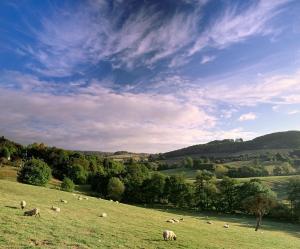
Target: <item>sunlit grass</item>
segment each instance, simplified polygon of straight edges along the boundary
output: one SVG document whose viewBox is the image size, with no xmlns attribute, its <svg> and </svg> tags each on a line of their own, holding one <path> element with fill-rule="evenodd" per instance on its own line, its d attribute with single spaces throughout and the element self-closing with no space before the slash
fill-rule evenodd
<svg viewBox="0 0 300 249">
<path fill-rule="evenodd" d="M 265 221 L 261 231 L 255 232 L 253 227 L 255 223 L 254 219 L 230 216 L 212 216 L 208 218 L 213 221 L 214 225 L 208 225 L 206 215 L 177 212 L 177 213 L 165 210 L 160 211 L 116 203 L 91 197 L 87 200 L 78 200 L 73 194 L 52 189 L 32 186 L 4 180 L 0 180 L 0 248 L 143 248 L 147 249 L 156 248 L 230 248 L 234 249 L 253 248 L 261 249 L 292 248 L 300 248 L 300 227 L 292 224 Z M 37 207 L 41 209 L 41 218 L 23 216 L 23 212 L 19 207 L 20 200 L 26 200 L 28 204 L 27 209 Z M 177 235 L 179 240 L 166 242 L 162 240 L 162 233 L 163 229 L 172 229 Z M 185 221 L 177 224 L 171 224 L 164 222 L 168 219 L 184 217 Z M 61 210 L 60 214 L 50 210 L 51 205 L 59 206 Z M 102 212 L 107 212 L 108 218 L 99 217 Z M 222 228 L 225 223 L 229 223 L 230 229 Z M 61 203 L 60 199 L 68 200 L 67 204 Z"/>
</svg>

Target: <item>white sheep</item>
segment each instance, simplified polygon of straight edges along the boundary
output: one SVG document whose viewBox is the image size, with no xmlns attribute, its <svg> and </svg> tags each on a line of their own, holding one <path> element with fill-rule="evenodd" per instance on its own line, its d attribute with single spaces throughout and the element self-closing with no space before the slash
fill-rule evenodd
<svg viewBox="0 0 300 249">
<path fill-rule="evenodd" d="M 175 223 L 179 223 L 179 220 L 177 219 L 172 219 Z"/>
<path fill-rule="evenodd" d="M 226 228 L 229 228 L 229 224 L 226 224 L 222 227 Z"/>
<path fill-rule="evenodd" d="M 24 212 L 24 216 L 35 216 L 35 217 L 39 216 L 40 218 L 40 210 L 38 208 L 34 208 L 34 209 L 27 211 Z"/>
<path fill-rule="evenodd" d="M 210 221 L 207 221 L 207 224 L 214 224 Z"/>
<path fill-rule="evenodd" d="M 163 231 L 163 239 L 166 240 L 176 240 L 177 238 L 176 234 L 172 231 L 168 230 L 164 230 L 166 231 Z"/>
<path fill-rule="evenodd" d="M 99 216 L 101 217 L 105 217 L 103 218 L 107 217 L 107 214 L 105 213 L 103 213 Z"/>
<path fill-rule="evenodd" d="M 61 211 L 59 207 L 52 206 L 51 209 L 56 212 L 60 212 Z"/>
<path fill-rule="evenodd" d="M 60 201 L 63 203 L 69 203 L 65 200 L 61 199 Z"/>
<path fill-rule="evenodd" d="M 166 222 L 171 223 L 175 223 L 173 219 L 169 219 L 171 220 L 167 220 Z"/>
<path fill-rule="evenodd" d="M 78 199 L 79 200 L 83 200 L 83 198 L 79 196 Z"/>
<path fill-rule="evenodd" d="M 20 203 L 21 209 L 23 210 L 26 206 L 26 201 L 22 200 Z"/>
<path fill-rule="evenodd" d="M 90 199 L 87 197 L 86 197 L 82 197 L 86 200 Z"/>
</svg>

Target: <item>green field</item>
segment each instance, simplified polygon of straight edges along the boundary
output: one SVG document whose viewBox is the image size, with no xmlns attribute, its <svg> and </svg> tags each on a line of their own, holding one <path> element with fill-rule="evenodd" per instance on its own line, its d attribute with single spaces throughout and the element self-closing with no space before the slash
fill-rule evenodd
<svg viewBox="0 0 300 249">
<path fill-rule="evenodd" d="M 207 218 L 213 222 L 212 226 L 206 223 L 207 219 L 205 215 L 189 213 L 177 213 L 165 210 L 154 210 L 117 203 L 90 197 L 86 200 L 79 200 L 73 194 L 52 189 L 32 186 L 4 180 L 0 180 L 0 248 L 143 248 L 147 249 L 156 248 L 216 248 L 237 249 L 250 248 L 264 249 L 289 248 L 300 248 L 300 227 L 293 224 L 265 221 L 261 230 L 255 233 L 254 229 L 255 219 L 230 216 L 211 216 Z M 26 200 L 29 208 L 39 207 L 41 211 L 41 218 L 23 216 L 23 212 L 19 207 L 20 200 Z M 165 228 L 172 230 L 178 235 L 178 241 L 162 241 L 162 232 Z M 185 221 L 175 224 L 166 223 L 166 219 L 183 217 Z M 60 214 L 50 210 L 51 205 L 59 206 L 61 210 Z M 99 217 L 102 212 L 107 212 L 108 218 Z M 60 199 L 68 200 L 67 204 L 59 203 Z M 222 228 L 226 222 L 230 225 L 229 229 Z"/>
</svg>

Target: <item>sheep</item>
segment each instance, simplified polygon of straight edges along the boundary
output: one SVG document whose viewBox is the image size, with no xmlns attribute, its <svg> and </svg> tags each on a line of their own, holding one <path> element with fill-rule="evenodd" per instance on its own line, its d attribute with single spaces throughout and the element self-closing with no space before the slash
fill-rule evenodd
<svg viewBox="0 0 300 249">
<path fill-rule="evenodd" d="M 175 223 L 173 219 L 169 219 L 171 220 L 167 220 L 166 222 L 171 223 Z"/>
<path fill-rule="evenodd" d="M 119 201 L 114 202 L 117 204 L 119 204 Z"/>
<path fill-rule="evenodd" d="M 179 220 L 177 219 L 172 219 L 175 223 L 179 223 Z"/>
<path fill-rule="evenodd" d="M 79 200 L 83 200 L 83 198 L 79 196 L 78 199 Z"/>
<path fill-rule="evenodd" d="M 82 197 L 86 200 L 90 199 L 87 197 L 86 197 Z"/>
<path fill-rule="evenodd" d="M 180 221 L 184 221 L 184 218 L 180 218 Z"/>
<path fill-rule="evenodd" d="M 61 199 L 60 201 L 63 203 L 69 203 L 65 200 Z"/>
<path fill-rule="evenodd" d="M 35 216 L 35 217 L 39 216 L 40 218 L 40 210 L 38 208 L 34 208 L 34 209 L 27 211 L 24 212 L 24 216 Z"/>
<path fill-rule="evenodd" d="M 226 228 L 229 228 L 229 224 L 226 224 L 222 227 Z"/>
<path fill-rule="evenodd" d="M 168 230 L 164 230 L 166 231 L 163 231 L 163 238 L 165 241 L 168 240 L 176 240 L 177 238 L 176 234 L 172 231 Z"/>
<path fill-rule="evenodd" d="M 214 224 L 210 221 L 207 221 L 207 224 Z"/>
<path fill-rule="evenodd" d="M 52 210 L 56 212 L 60 212 L 60 208 L 58 207 L 52 206 L 51 209 Z"/>
<path fill-rule="evenodd" d="M 103 213 L 99 216 L 101 217 L 105 217 L 103 218 L 107 217 L 107 214 L 105 213 Z"/>
<path fill-rule="evenodd" d="M 26 201 L 22 200 L 20 203 L 21 209 L 23 210 L 26 206 Z"/>
</svg>

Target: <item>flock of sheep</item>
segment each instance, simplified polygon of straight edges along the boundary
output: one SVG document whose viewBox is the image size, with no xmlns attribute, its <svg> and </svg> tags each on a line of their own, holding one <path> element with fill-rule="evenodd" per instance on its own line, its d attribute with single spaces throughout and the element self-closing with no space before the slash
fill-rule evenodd
<svg viewBox="0 0 300 249">
<path fill-rule="evenodd" d="M 164 230 L 162 236 L 163 234 L 163 238 L 165 241 L 170 240 L 176 240 L 177 238 L 176 234 L 173 231 L 169 230 Z M 33 216 L 37 217 L 38 215 L 40 218 L 40 212 L 39 208 L 35 208 L 24 212 L 24 216 Z M 172 218 L 172 219 L 167 220 L 166 222 L 171 223 L 177 223 L 182 222 L 185 220 L 183 218 L 177 219 Z M 21 209 L 23 210 L 25 209 L 27 204 L 26 201 L 22 200 L 20 203 Z M 52 210 L 56 212 L 60 212 L 60 208 L 58 207 L 52 206 L 51 209 Z M 80 200 L 84 200 L 82 199 L 88 200 L 88 197 L 84 197 L 78 196 L 77 199 Z M 99 216 L 104 218 L 107 217 L 107 213 L 103 213 Z M 226 228 L 229 228 L 229 225 L 227 223 L 222 227 Z M 63 203 L 69 203 L 65 200 L 61 199 L 60 201 Z M 207 221 L 207 224 L 214 224 L 210 221 Z M 119 203 L 117 200 L 116 203 Z M 76 196 L 75 194 L 72 195 Z M 112 201 L 114 200 L 109 200 Z"/>
</svg>

